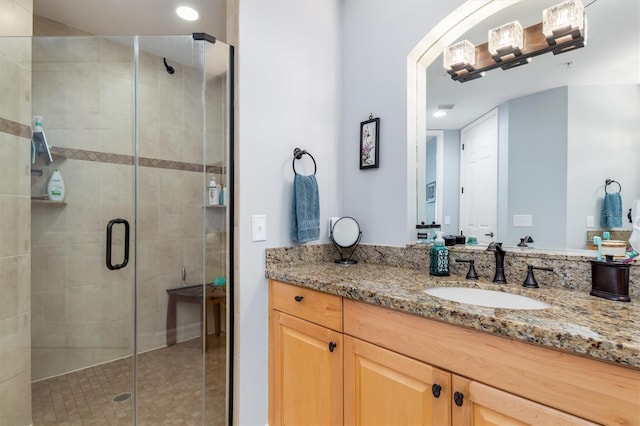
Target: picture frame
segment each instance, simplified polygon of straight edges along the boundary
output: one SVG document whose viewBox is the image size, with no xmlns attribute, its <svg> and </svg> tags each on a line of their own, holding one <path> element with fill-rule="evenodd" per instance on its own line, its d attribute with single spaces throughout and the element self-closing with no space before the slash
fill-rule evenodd
<svg viewBox="0 0 640 426">
<path fill-rule="evenodd" d="M 434 203 L 435 201 L 436 194 L 435 193 L 436 187 L 436 183 L 437 182 L 433 181 L 426 185 L 426 202 L 429 203 Z"/>
<path fill-rule="evenodd" d="M 364 169 L 379 168 L 379 141 L 380 119 L 379 117 L 374 118 L 370 115 L 368 120 L 360 123 L 360 156 L 359 165 L 361 170 Z"/>
</svg>

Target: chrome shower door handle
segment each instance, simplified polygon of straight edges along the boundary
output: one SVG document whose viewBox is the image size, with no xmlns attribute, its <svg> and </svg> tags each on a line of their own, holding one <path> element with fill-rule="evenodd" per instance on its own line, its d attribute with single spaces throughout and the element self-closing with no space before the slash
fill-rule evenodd
<svg viewBox="0 0 640 426">
<path fill-rule="evenodd" d="M 107 226 L 106 245 L 106 265 L 109 270 L 116 270 L 121 269 L 127 266 L 129 259 L 129 250 L 130 228 L 129 224 L 127 220 L 118 218 L 110 221 Z M 112 265 L 112 244 L 113 226 L 116 224 L 123 224 L 125 228 L 124 245 L 124 258 L 121 264 Z"/>
</svg>

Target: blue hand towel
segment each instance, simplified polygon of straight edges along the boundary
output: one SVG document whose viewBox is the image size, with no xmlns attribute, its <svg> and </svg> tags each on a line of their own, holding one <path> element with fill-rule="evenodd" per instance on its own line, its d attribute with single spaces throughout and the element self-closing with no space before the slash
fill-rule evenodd
<svg viewBox="0 0 640 426">
<path fill-rule="evenodd" d="M 320 222 L 319 195 L 317 181 L 315 175 L 305 176 L 296 173 L 294 179 L 292 207 L 290 229 L 290 235 L 292 240 L 299 243 L 304 243 L 319 239 L 320 227 Z"/>
<path fill-rule="evenodd" d="M 601 227 L 606 228 L 622 227 L 622 201 L 620 193 L 606 193 L 604 198 L 601 219 Z"/>
</svg>

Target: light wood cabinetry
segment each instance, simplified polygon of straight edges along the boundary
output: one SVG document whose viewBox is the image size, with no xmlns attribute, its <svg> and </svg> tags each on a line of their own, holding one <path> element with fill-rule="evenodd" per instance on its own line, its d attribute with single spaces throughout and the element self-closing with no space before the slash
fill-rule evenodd
<svg viewBox="0 0 640 426">
<path fill-rule="evenodd" d="M 344 425 L 422 424 L 429 425 L 523 425 L 527 424 L 580 425 L 599 424 L 640 425 L 640 370 L 624 367 L 534 345 L 339 297 L 271 281 L 270 391 L 270 424 L 342 424 L 342 411 L 344 406 Z M 330 355 L 339 354 L 340 362 L 327 355 L 326 345 L 333 340 L 338 345 Z M 441 386 L 439 398 L 434 397 L 431 389 L 434 384 Z M 343 389 L 335 383 L 344 381 Z M 304 412 L 296 411 L 298 407 L 305 407 Z M 302 296 L 302 301 L 296 301 L 296 296 Z M 315 367 L 316 373 L 306 372 Z"/>
<path fill-rule="evenodd" d="M 452 381 L 452 388 L 454 392 L 454 405 L 452 409 L 453 425 L 492 426 L 499 426 L 552 425 L 556 426 L 585 425 L 595 426 L 597 424 L 588 421 L 500 390 L 453 374 Z"/>
<path fill-rule="evenodd" d="M 269 347 L 270 404 L 269 425 L 341 425 L 343 420 L 343 373 L 342 298 L 272 281 L 270 289 L 270 330 Z"/>
<path fill-rule="evenodd" d="M 344 425 L 450 425 L 450 414 L 451 374 L 402 355 L 345 335 L 344 340 L 345 349 L 344 354 Z"/>
</svg>

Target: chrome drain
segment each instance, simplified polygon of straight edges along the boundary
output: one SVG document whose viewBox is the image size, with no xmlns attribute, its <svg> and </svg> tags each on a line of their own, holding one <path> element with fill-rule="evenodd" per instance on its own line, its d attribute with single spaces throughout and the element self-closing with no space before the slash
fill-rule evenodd
<svg viewBox="0 0 640 426">
<path fill-rule="evenodd" d="M 125 401 L 131 398 L 132 397 L 132 393 L 130 392 L 123 392 L 118 394 L 113 397 L 112 402 L 116 403 Z"/>
</svg>

